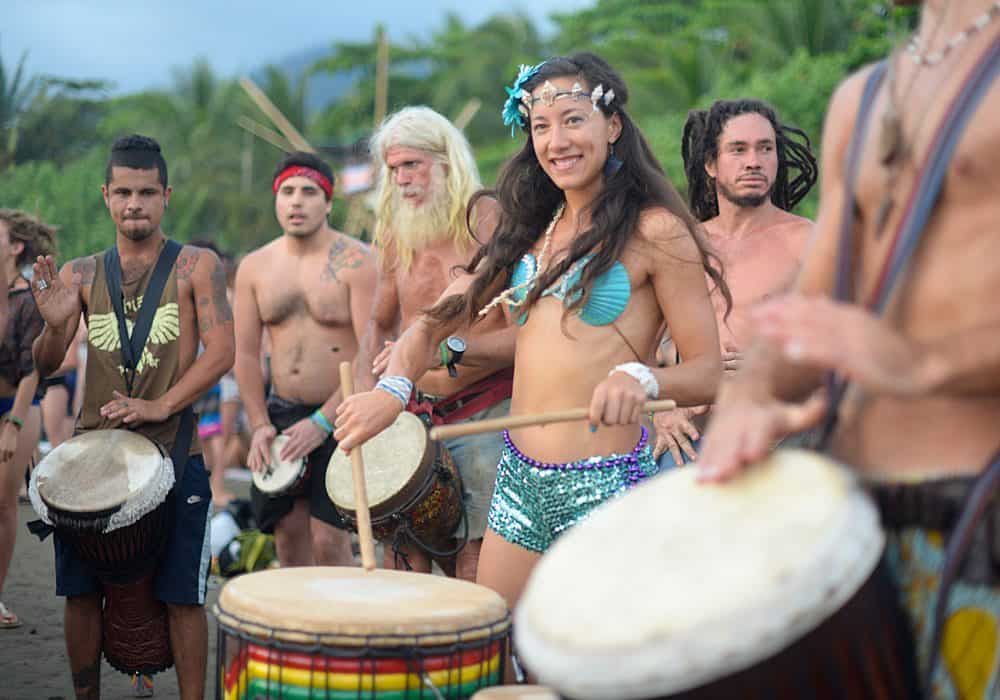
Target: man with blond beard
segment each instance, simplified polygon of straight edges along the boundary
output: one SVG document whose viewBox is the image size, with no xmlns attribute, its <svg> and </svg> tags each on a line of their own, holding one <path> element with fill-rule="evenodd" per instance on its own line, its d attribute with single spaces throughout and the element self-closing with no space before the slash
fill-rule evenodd
<svg viewBox="0 0 1000 700">
<path fill-rule="evenodd" d="M 493 230 L 495 207 L 492 199 L 480 198 L 467 214 L 470 199 L 481 185 L 468 141 L 448 120 L 427 107 L 408 107 L 389 117 L 371 139 L 371 151 L 378 170 L 375 240 L 379 273 L 374 305 L 356 365 L 358 390 L 370 389 L 388 361 L 390 342 L 420 317 L 422 311 L 434 304 L 454 277 L 454 270 L 465 266 Z M 489 418 L 509 413 L 513 330 L 498 311 L 475 326 L 476 330 L 448 338 L 437 350 L 435 368 L 418 380 L 407 409 L 431 423 L 451 423 Z M 444 441 L 462 477 L 469 540 L 455 557 L 434 557 L 446 572 L 468 580 L 474 580 L 502 443 L 501 435 L 494 433 Z M 400 564 L 429 573 L 432 555 L 410 540 L 386 549 L 385 566 L 396 569 Z M 454 537 L 462 538 L 466 528 L 460 523 Z M 452 550 L 462 545 L 459 538 Z"/>
</svg>

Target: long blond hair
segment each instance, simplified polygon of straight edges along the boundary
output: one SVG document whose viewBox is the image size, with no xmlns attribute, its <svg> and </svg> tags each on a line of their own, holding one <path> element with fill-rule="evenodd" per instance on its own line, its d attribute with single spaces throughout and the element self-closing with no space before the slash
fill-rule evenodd
<svg viewBox="0 0 1000 700">
<path fill-rule="evenodd" d="M 445 185 L 448 203 L 447 230 L 441 233 L 459 247 L 466 247 L 474 240 L 466 219 L 467 206 L 473 194 L 482 187 L 470 145 L 462 133 L 446 118 L 425 105 L 404 108 L 386 118 L 370 139 L 370 149 L 376 168 L 376 226 L 373 240 L 378 249 L 384 249 L 391 234 L 390 214 L 394 184 L 385 160 L 387 149 L 394 147 L 412 148 L 428 153 L 445 166 Z M 395 245 L 399 264 L 406 270 L 411 263 L 415 251 L 406 246 Z"/>
</svg>

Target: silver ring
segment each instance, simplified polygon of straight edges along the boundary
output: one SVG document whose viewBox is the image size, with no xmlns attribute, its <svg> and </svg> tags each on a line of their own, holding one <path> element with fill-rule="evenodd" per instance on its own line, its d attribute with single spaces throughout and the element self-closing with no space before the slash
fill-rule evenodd
<svg viewBox="0 0 1000 700">
<path fill-rule="evenodd" d="M 47 281 L 43 280 L 39 280 L 37 283 L 37 288 L 40 292 L 46 289 L 50 286 Z"/>
</svg>

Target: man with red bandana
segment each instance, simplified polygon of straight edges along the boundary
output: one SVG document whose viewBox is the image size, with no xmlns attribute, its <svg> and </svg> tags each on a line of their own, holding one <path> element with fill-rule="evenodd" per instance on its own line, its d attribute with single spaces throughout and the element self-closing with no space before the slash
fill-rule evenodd
<svg viewBox="0 0 1000 700">
<path fill-rule="evenodd" d="M 272 442 L 280 431 L 290 438 L 281 454 L 283 460 L 308 459 L 306 477 L 288 492 L 274 497 L 252 487 L 251 496 L 260 530 L 274 533 L 279 561 L 284 566 L 321 565 L 349 565 L 353 562 L 348 531 L 325 491 L 326 465 L 336 445 L 331 436 L 333 415 L 341 397 L 338 368 L 341 361 L 353 360 L 368 319 L 376 280 L 374 259 L 366 245 L 330 227 L 328 222 L 333 192 L 333 174 L 328 165 L 311 153 L 291 153 L 279 163 L 274 175 L 275 213 L 284 235 L 246 256 L 238 269 L 234 302 L 237 344 L 235 373 L 252 431 L 248 462 L 254 472 L 268 467 Z M 265 380 L 261 360 L 262 335 L 266 329 L 271 344 L 270 391 L 265 399 Z"/>
</svg>

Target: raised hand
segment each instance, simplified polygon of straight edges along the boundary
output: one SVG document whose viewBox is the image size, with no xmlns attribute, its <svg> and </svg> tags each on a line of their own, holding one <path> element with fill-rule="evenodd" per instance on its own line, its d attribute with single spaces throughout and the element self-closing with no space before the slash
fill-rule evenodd
<svg viewBox="0 0 1000 700">
<path fill-rule="evenodd" d="M 31 287 L 39 313 L 48 325 L 54 328 L 63 328 L 76 315 L 80 313 L 78 290 L 68 287 L 62 280 L 58 272 L 54 258 L 50 256 L 39 256 L 33 266 L 34 275 Z"/>
</svg>

